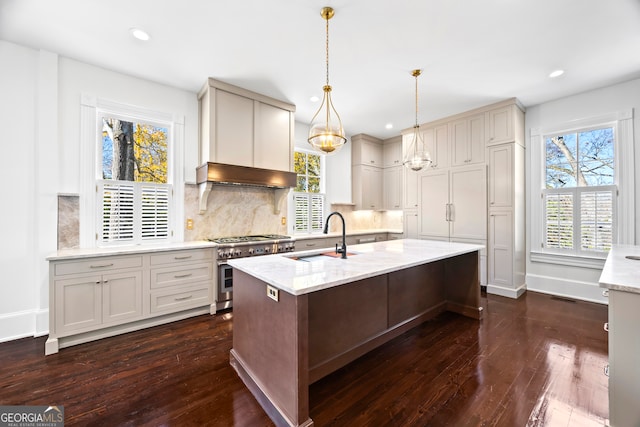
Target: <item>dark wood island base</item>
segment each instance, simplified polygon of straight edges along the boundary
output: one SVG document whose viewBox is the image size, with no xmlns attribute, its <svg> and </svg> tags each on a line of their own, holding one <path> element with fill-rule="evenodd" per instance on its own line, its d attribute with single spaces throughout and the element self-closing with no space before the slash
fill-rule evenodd
<svg viewBox="0 0 640 427">
<path fill-rule="evenodd" d="M 340 368 L 373 349 L 447 310 L 477 319 L 482 317 L 478 276 L 478 252 L 476 251 L 296 296 L 283 291 L 278 292 L 278 302 L 267 297 L 267 283 L 239 270 L 234 268 L 234 323 L 233 346 L 230 356 L 231 364 L 277 426 L 313 426 L 313 421 L 309 415 L 309 385 Z"/>
</svg>

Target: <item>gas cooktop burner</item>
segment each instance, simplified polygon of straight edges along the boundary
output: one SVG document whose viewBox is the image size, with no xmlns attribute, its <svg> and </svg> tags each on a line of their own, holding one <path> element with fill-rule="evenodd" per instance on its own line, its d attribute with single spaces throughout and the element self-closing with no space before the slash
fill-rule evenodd
<svg viewBox="0 0 640 427">
<path fill-rule="evenodd" d="M 236 236 L 230 237 L 225 237 L 209 239 L 210 241 L 221 244 L 236 243 L 253 242 L 272 241 L 283 240 L 287 240 L 291 239 L 290 236 L 273 234 L 266 234 L 264 235 Z"/>
</svg>

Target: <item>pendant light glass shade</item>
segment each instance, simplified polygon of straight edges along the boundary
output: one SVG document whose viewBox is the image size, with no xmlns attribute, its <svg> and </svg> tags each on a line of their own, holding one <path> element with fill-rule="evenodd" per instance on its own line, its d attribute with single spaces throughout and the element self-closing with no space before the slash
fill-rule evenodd
<svg viewBox="0 0 640 427">
<path fill-rule="evenodd" d="M 329 83 L 329 21 L 334 15 L 334 10 L 329 7 L 324 7 L 321 12 L 321 16 L 326 20 L 326 83 L 323 87 L 324 96 L 321 105 L 315 114 L 312 119 L 308 140 L 309 144 L 316 150 L 324 154 L 335 154 L 343 147 L 346 142 L 345 134 L 340 117 L 334 107 L 331 98 L 331 87 Z"/>
<path fill-rule="evenodd" d="M 417 69 L 412 71 L 412 76 L 414 76 L 416 80 L 415 111 L 416 111 L 415 120 L 415 124 L 413 128 L 413 134 L 411 142 L 407 148 L 403 162 L 404 166 L 414 171 L 419 171 L 430 166 L 432 162 L 430 155 L 427 150 L 425 143 L 421 136 L 418 121 L 418 86 L 417 81 L 418 77 L 421 73 L 421 70 Z"/>
</svg>

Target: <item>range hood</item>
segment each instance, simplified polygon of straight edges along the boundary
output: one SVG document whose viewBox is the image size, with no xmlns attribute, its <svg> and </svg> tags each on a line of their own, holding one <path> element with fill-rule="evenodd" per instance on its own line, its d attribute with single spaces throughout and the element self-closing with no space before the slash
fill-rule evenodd
<svg viewBox="0 0 640 427">
<path fill-rule="evenodd" d="M 296 186 L 296 174 L 292 172 L 241 166 L 210 162 L 208 162 L 197 168 L 197 183 L 210 182 L 216 184 L 230 184 L 256 186 L 275 188 L 288 188 Z"/>
<path fill-rule="evenodd" d="M 211 162 L 207 162 L 196 169 L 196 178 L 200 191 L 200 212 L 203 213 L 206 209 L 207 200 L 213 184 L 219 184 L 253 186 L 270 188 L 274 189 L 274 210 L 276 214 L 279 213 L 278 207 L 280 201 L 289 191 L 291 187 L 295 187 L 297 179 L 296 173 L 283 171 L 242 166 Z"/>
</svg>

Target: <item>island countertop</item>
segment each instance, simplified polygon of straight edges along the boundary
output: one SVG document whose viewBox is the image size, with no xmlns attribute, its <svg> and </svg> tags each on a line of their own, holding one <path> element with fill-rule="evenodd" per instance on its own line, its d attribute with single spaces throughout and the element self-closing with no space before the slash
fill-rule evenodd
<svg viewBox="0 0 640 427">
<path fill-rule="evenodd" d="M 436 241 L 408 239 L 396 240 L 347 246 L 348 259 L 330 256 L 323 256 L 327 249 L 278 254 L 229 260 L 228 264 L 281 290 L 294 295 L 301 295 L 371 277 L 484 249 L 482 245 Z"/>
<path fill-rule="evenodd" d="M 599 280 L 600 287 L 618 291 L 622 291 L 640 294 L 640 259 L 629 259 L 625 257 L 630 256 L 640 258 L 640 246 L 628 245 L 613 245 L 609 253 Z"/>
</svg>

